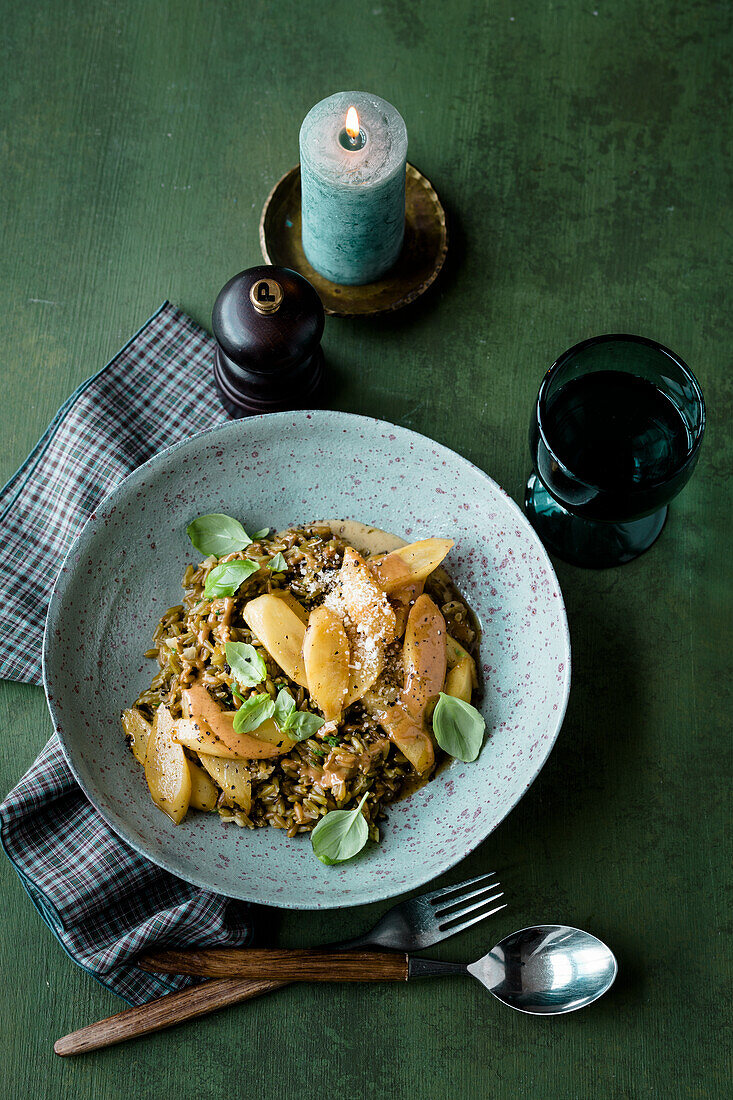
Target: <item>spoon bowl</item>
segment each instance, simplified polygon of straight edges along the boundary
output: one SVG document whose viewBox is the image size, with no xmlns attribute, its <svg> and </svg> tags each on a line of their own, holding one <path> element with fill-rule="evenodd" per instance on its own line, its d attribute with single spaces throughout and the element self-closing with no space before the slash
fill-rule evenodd
<svg viewBox="0 0 733 1100">
<path fill-rule="evenodd" d="M 518 1011 L 541 1015 L 554 1015 L 575 1011 L 592 1003 L 605 993 L 614 982 L 618 969 L 614 954 L 600 939 L 578 928 L 560 925 L 540 925 L 522 929 L 507 936 L 487 954 L 467 967 L 468 972 L 478 979 L 501 1002 Z"/>
</svg>

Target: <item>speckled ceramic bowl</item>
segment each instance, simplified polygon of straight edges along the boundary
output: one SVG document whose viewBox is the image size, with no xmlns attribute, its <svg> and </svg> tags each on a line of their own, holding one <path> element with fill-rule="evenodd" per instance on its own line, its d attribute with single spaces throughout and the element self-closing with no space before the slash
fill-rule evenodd
<svg viewBox="0 0 733 1100">
<path fill-rule="evenodd" d="M 51 601 L 44 644 L 44 680 L 52 717 L 71 767 L 88 797 L 118 835 L 158 864 L 200 886 L 235 897 L 296 909 L 332 908 L 376 901 L 418 887 L 454 865 L 490 834 L 527 790 L 548 756 L 563 719 L 570 683 L 570 648 L 565 611 L 557 580 L 544 550 L 518 508 L 492 480 L 461 457 L 426 438 L 386 423 L 336 412 L 280 413 L 232 422 L 170 448 L 142 466 L 102 503 L 74 544 L 59 575 Z M 489 735 L 475 764 L 454 763 L 425 788 L 390 808 L 380 845 L 369 844 L 360 857 L 338 866 L 324 866 L 314 857 L 308 836 L 291 839 L 275 828 L 248 830 L 221 823 L 216 815 L 193 813 L 177 828 L 152 804 L 140 769 L 123 740 L 119 714 L 150 681 L 153 664 L 142 657 L 161 612 L 180 599 L 180 577 L 194 555 L 185 527 L 196 514 L 222 511 L 239 517 L 250 530 L 333 516 L 358 519 L 413 540 L 431 535 L 455 537 L 456 545 L 445 564 L 482 620 L 481 657 L 486 690 L 483 704 Z"/>
</svg>

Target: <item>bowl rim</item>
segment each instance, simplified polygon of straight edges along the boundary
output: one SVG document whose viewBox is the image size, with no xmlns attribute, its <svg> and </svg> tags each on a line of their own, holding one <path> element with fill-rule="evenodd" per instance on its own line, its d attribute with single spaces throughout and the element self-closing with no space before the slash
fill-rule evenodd
<svg viewBox="0 0 733 1100">
<path fill-rule="evenodd" d="M 395 430 L 424 444 L 429 444 L 454 461 L 475 472 L 500 494 L 535 546 L 541 563 L 555 583 L 558 603 L 558 624 L 561 628 L 563 649 L 562 697 L 558 702 L 553 729 L 546 739 L 541 759 L 532 777 L 510 803 L 500 821 L 464 849 L 458 858 L 446 857 L 427 878 L 384 894 L 381 887 L 374 896 L 362 901 L 338 894 L 335 902 L 330 897 L 299 905 L 297 909 L 307 911 L 351 908 L 386 900 L 425 886 L 464 860 L 502 824 L 537 779 L 554 747 L 566 714 L 571 684 L 571 643 L 566 608 L 561 588 L 548 553 L 520 507 L 496 481 L 468 459 L 430 437 L 393 423 L 368 416 L 337 410 L 305 409 L 273 413 L 266 413 L 224 422 L 204 429 L 157 452 L 128 475 L 99 501 L 74 539 L 59 569 L 53 586 L 46 618 L 42 651 L 42 676 L 47 705 L 65 759 L 81 790 L 105 822 L 121 840 L 142 856 L 174 876 L 199 888 L 226 897 L 272 907 L 294 909 L 290 903 L 253 897 L 245 892 L 224 893 L 205 878 L 191 873 L 183 874 L 166 855 L 143 847 L 136 838 L 130 835 L 123 822 L 101 805 L 102 801 L 88 788 L 75 767 L 71 749 L 67 746 L 60 716 L 49 687 L 52 643 L 54 628 L 63 604 L 64 595 L 74 576 L 74 570 L 65 568 L 88 536 L 89 529 L 101 511 L 149 469 L 175 452 L 217 433 L 224 435 L 235 434 L 243 425 L 264 420 L 292 421 L 293 416 L 312 420 L 321 417 L 341 419 L 356 427 L 361 424 L 378 429 Z"/>
</svg>

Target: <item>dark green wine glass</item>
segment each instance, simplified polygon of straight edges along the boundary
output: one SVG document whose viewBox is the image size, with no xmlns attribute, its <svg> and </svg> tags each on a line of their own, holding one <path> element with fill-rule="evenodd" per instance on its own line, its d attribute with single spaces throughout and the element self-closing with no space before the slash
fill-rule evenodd
<svg viewBox="0 0 733 1100">
<path fill-rule="evenodd" d="M 588 339 L 567 350 L 548 370 L 541 384 L 530 429 L 530 446 L 534 468 L 526 486 L 525 511 L 548 550 L 576 565 L 601 568 L 629 562 L 649 548 L 663 530 L 669 503 L 687 483 L 697 461 L 705 424 L 704 398 L 696 378 L 683 361 L 669 349 L 647 338 L 617 333 Z"/>
</svg>

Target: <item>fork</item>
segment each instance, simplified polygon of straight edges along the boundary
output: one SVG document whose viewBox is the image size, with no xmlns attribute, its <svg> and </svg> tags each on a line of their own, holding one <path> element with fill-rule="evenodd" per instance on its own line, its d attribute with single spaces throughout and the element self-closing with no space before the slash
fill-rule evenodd
<svg viewBox="0 0 733 1100">
<path fill-rule="evenodd" d="M 323 949 L 346 951 L 366 947 L 379 947 L 410 952 L 427 948 L 493 915 L 506 907 L 506 903 L 489 908 L 504 895 L 493 871 L 449 887 L 438 889 L 395 905 L 366 934 L 341 943 L 328 945 Z M 163 1029 L 278 989 L 290 983 L 286 981 L 223 977 L 214 979 L 124 1011 L 89 1025 L 57 1040 L 53 1049 L 61 1057 L 89 1052 Z M 180 973 L 187 960 L 190 966 L 193 956 L 202 956 L 212 949 L 203 948 L 196 951 L 164 951 L 143 957 L 139 962 L 143 969 Z M 248 948 L 221 949 L 233 952 L 236 957 L 244 957 Z"/>
</svg>

